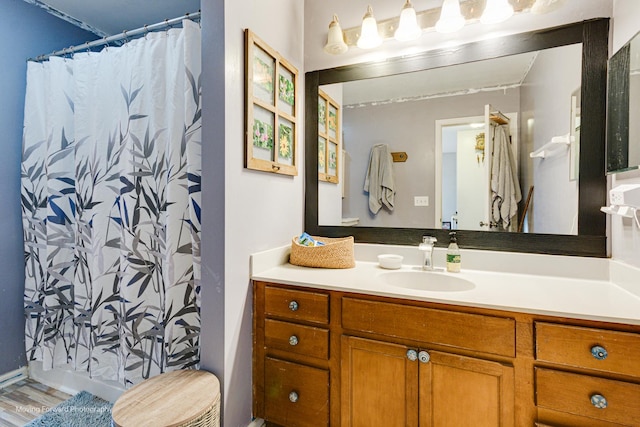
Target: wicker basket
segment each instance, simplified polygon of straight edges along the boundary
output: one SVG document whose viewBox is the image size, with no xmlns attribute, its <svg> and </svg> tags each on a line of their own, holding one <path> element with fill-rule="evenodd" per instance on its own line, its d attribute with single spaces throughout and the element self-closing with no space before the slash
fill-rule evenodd
<svg viewBox="0 0 640 427">
<path fill-rule="evenodd" d="M 308 267 L 327 268 L 342 269 L 355 267 L 354 248 L 354 239 L 352 236 L 343 238 L 330 238 L 313 236 L 314 239 L 323 243 L 323 246 L 308 247 L 298 243 L 298 236 L 292 238 L 291 246 L 290 263 L 296 265 Z"/>
</svg>

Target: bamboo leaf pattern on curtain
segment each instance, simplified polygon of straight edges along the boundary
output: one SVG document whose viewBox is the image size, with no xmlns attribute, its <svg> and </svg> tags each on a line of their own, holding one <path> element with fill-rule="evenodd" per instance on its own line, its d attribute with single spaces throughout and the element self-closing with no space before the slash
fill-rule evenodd
<svg viewBox="0 0 640 427">
<path fill-rule="evenodd" d="M 99 53 L 76 54 L 73 60 L 54 58 L 45 63 L 28 63 L 22 170 L 22 203 L 25 244 L 25 289 L 26 343 L 28 359 L 42 361 L 45 369 L 67 364 L 90 375 L 119 381 L 127 386 L 168 370 L 197 367 L 199 360 L 200 310 L 201 76 L 199 25 L 185 20 L 183 28 L 157 33 Z"/>
</svg>

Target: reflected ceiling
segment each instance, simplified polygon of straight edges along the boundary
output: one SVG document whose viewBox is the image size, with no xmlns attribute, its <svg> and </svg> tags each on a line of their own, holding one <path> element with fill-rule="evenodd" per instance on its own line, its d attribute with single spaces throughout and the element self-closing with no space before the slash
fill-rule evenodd
<svg viewBox="0 0 640 427">
<path fill-rule="evenodd" d="M 345 106 L 392 100 L 400 100 L 420 96 L 424 97 L 447 96 L 458 93 L 472 93 L 484 90 L 492 90 L 514 86 L 518 86 L 523 82 L 537 55 L 536 52 L 527 53 L 496 58 L 489 61 L 481 61 L 411 73 L 383 77 L 385 84 L 371 84 L 379 79 L 372 79 L 349 82 L 343 89 L 343 102 Z"/>
</svg>

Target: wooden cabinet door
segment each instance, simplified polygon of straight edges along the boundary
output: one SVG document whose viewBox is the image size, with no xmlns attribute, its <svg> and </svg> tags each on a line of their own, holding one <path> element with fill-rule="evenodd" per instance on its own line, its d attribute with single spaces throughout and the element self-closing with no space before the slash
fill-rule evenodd
<svg viewBox="0 0 640 427">
<path fill-rule="evenodd" d="M 429 351 L 430 360 L 426 363 L 419 363 L 420 427 L 458 427 L 463 426 L 486 427 L 514 427 L 514 376 L 513 367 L 494 362 L 451 354 Z"/>
<path fill-rule="evenodd" d="M 342 400 L 342 427 L 370 427 L 374 426 L 395 427 L 418 427 L 418 362 L 409 360 L 407 356 L 408 347 L 342 335 L 342 376 L 341 380 Z"/>
</svg>

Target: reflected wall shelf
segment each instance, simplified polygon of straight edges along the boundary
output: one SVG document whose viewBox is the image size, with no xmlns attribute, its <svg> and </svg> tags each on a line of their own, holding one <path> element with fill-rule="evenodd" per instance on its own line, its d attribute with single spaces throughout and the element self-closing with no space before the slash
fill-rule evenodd
<svg viewBox="0 0 640 427">
<path fill-rule="evenodd" d="M 575 140 L 575 138 L 569 134 L 565 134 L 567 135 L 553 137 L 550 142 L 547 143 L 538 149 L 530 153 L 530 158 L 543 158 L 550 157 L 561 152 L 560 148 L 567 146 Z"/>
</svg>

